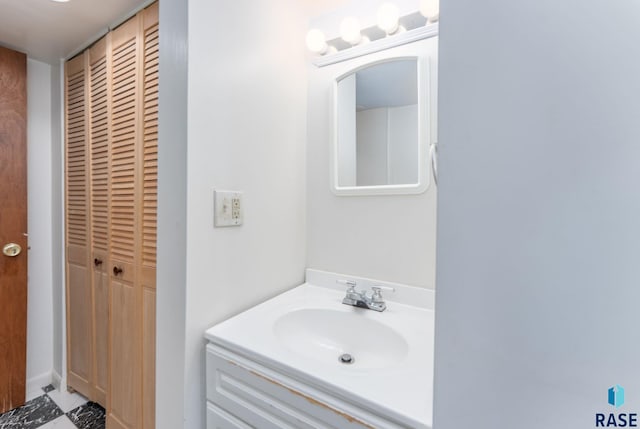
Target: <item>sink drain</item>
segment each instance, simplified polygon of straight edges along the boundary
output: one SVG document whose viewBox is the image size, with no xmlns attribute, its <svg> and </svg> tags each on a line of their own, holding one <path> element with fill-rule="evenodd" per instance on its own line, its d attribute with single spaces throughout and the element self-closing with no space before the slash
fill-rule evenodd
<svg viewBox="0 0 640 429">
<path fill-rule="evenodd" d="M 347 353 L 344 354 L 343 354 L 339 357 L 339 361 L 344 364 L 352 364 L 355 362 L 355 358 L 351 355 Z"/>
</svg>

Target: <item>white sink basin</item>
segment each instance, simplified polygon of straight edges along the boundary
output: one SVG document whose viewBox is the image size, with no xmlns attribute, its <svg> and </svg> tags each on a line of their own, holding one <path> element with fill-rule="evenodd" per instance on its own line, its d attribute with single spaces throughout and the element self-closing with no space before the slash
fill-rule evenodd
<svg viewBox="0 0 640 429">
<path fill-rule="evenodd" d="M 408 343 L 399 332 L 377 321 L 364 317 L 362 312 L 371 310 L 359 310 L 352 312 L 310 308 L 293 311 L 280 316 L 275 322 L 273 328 L 277 339 L 290 350 L 302 356 L 332 365 L 347 365 L 339 360 L 340 356 L 346 353 L 355 359 L 350 365 L 355 369 L 383 368 L 390 366 L 396 366 L 406 359 L 408 352 Z"/>
</svg>

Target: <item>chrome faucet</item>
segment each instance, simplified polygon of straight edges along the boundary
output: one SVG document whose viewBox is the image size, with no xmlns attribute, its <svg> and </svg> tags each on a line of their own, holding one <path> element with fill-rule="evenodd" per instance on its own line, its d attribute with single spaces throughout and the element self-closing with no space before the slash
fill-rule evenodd
<svg viewBox="0 0 640 429">
<path fill-rule="evenodd" d="M 371 287 L 372 292 L 371 296 L 367 295 L 366 291 L 357 292 L 355 288 L 357 284 L 354 280 L 337 280 L 337 282 L 347 286 L 346 294 L 342 301 L 343 304 L 372 310 L 380 312 L 384 311 L 386 308 L 386 304 L 382 296 L 381 291 L 382 289 L 391 291 L 395 291 L 395 289 L 387 286 L 377 285 Z"/>
</svg>

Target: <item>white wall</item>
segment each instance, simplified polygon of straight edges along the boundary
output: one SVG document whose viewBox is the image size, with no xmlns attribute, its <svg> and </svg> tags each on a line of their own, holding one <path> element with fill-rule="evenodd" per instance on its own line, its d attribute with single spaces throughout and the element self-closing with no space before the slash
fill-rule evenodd
<svg viewBox="0 0 640 429">
<path fill-rule="evenodd" d="M 27 96 L 28 116 L 27 120 L 28 180 L 28 231 L 29 235 L 28 276 L 27 339 L 27 390 L 36 390 L 50 382 L 53 363 L 53 345 L 52 256 L 52 197 L 51 176 L 52 172 L 51 157 L 52 142 L 51 125 L 51 66 L 29 58 L 27 64 Z"/>
<path fill-rule="evenodd" d="M 298 0 L 212 2 L 207 0 L 189 1 L 188 19 L 189 51 L 188 69 L 187 256 L 185 397 L 185 428 L 204 428 L 205 404 L 204 331 L 212 325 L 304 281 L 305 261 L 305 164 L 307 60 L 304 42 L 308 19 Z M 244 200 L 244 223 L 241 227 L 213 228 L 213 192 L 215 188 L 242 191 Z"/>
<path fill-rule="evenodd" d="M 312 268 L 397 282 L 423 287 L 434 288 L 435 270 L 436 191 L 433 185 L 424 193 L 418 195 L 370 196 L 336 196 L 330 191 L 329 155 L 332 142 L 332 83 L 335 78 L 358 66 L 390 54 L 407 55 L 421 53 L 431 55 L 431 90 L 436 98 L 437 66 L 437 37 L 395 48 L 391 51 L 377 53 L 321 68 L 310 66 L 308 115 L 307 192 L 307 265 Z M 436 139 L 435 125 L 431 132 L 431 139 Z M 431 111 L 434 122 L 436 109 L 432 107 Z"/>
<path fill-rule="evenodd" d="M 187 123 L 187 58 L 188 50 L 187 13 L 188 3 L 183 0 L 163 0 L 159 9 L 160 41 L 160 79 L 159 94 L 158 189 L 158 207 L 156 329 L 156 429 L 176 429 L 185 427 L 185 344 L 186 304 L 186 232 L 187 152 L 188 148 Z"/>
<path fill-rule="evenodd" d="M 629 1 L 607 2 L 604 19 L 601 1 L 589 0 L 514 2 L 509 0 L 449 0 L 441 3 L 440 156 L 437 268 L 435 402 L 434 426 L 438 429 L 483 428 L 594 428 L 596 413 L 640 413 L 639 341 L 640 311 L 640 120 L 640 57 L 635 55 L 640 37 L 640 3 Z M 607 389 L 617 383 L 626 389 L 626 404 L 618 410 L 607 404 Z"/>
<path fill-rule="evenodd" d="M 64 310 L 65 290 L 64 273 L 65 269 L 64 250 L 64 217 L 63 213 L 64 201 L 63 148 L 64 144 L 63 127 L 64 118 L 63 83 L 63 63 L 51 66 L 51 80 L 52 84 L 51 101 L 51 114 L 52 118 L 51 135 L 51 214 L 52 234 L 51 238 L 52 260 L 52 287 L 53 309 L 53 381 L 56 386 L 66 378 L 66 349 L 65 345 L 66 323 Z"/>
</svg>

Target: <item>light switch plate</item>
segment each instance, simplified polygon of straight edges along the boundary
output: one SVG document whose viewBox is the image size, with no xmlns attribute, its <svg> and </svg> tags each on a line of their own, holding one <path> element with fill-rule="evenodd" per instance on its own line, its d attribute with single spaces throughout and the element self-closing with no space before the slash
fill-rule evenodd
<svg viewBox="0 0 640 429">
<path fill-rule="evenodd" d="M 243 224 L 243 215 L 242 192 L 232 191 L 214 190 L 214 227 L 237 226 Z"/>
</svg>

